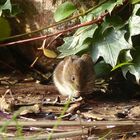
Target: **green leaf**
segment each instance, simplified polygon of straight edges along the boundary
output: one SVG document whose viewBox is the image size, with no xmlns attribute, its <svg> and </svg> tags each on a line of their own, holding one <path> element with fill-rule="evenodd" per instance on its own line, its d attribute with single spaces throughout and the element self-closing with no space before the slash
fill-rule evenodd
<svg viewBox="0 0 140 140">
<path fill-rule="evenodd" d="M 136 81 L 139 85 L 140 73 L 140 61 L 138 64 L 130 65 L 126 67 L 123 67 L 122 72 L 123 70 L 123 75 L 125 75 L 125 77 L 128 71 L 133 75 L 135 76 L 136 80 Z"/>
<path fill-rule="evenodd" d="M 123 2 L 123 0 L 116 0 L 118 1 L 114 0 L 109 0 L 97 8 L 93 10 L 93 11 L 89 13 L 90 14 L 88 15 L 93 14 L 93 16 L 99 16 L 106 11 L 109 11 L 107 12 L 111 13 L 115 6 L 118 5 L 122 4 Z"/>
<path fill-rule="evenodd" d="M 133 60 L 132 56 L 130 52 L 132 49 L 130 50 L 125 50 L 121 51 L 121 54 L 120 52 L 118 63 L 126 63 L 124 62 L 128 63 L 126 62 L 132 62 Z"/>
<path fill-rule="evenodd" d="M 124 4 L 123 3 L 123 0 L 117 0 L 116 2 L 117 6 L 120 5 Z"/>
<path fill-rule="evenodd" d="M 140 9 L 140 4 L 136 4 L 134 8 L 133 13 L 129 20 L 129 27 L 130 33 L 130 37 L 133 36 L 140 34 L 140 16 L 136 15 L 137 11 Z"/>
<path fill-rule="evenodd" d="M 10 0 L 7 0 L 4 5 L 0 5 L 0 17 L 1 15 L 3 10 L 10 10 L 11 13 L 12 8 Z"/>
<path fill-rule="evenodd" d="M 79 52 L 88 48 L 91 42 L 89 39 L 86 39 L 81 46 L 78 44 L 78 40 L 74 40 L 76 39 L 73 37 L 67 37 L 69 38 L 65 38 L 64 41 L 65 41 L 64 45 L 63 45 L 59 47 L 58 46 L 58 51 L 62 52 L 61 53 L 58 57 L 59 58 L 63 58 L 70 55 L 73 55 Z M 71 44 L 72 43 L 74 44 Z"/>
<path fill-rule="evenodd" d="M 126 49 L 130 49 L 131 47 L 131 45 L 125 40 L 124 36 L 125 32 L 120 30 L 114 30 L 114 28 L 108 28 L 103 34 L 99 33 L 100 34 L 94 34 L 95 36 L 93 40 L 91 51 L 93 59 L 94 60 L 96 61 L 100 58 L 98 57 L 103 57 L 106 63 L 107 63 L 114 67 L 116 65 L 119 54 L 122 50 Z"/>
<path fill-rule="evenodd" d="M 75 34 L 71 37 L 68 37 L 64 38 L 64 42 L 65 42 L 62 46 L 58 47 L 58 51 L 59 51 L 62 53 L 57 57 L 61 58 L 66 56 L 75 54 L 83 50 L 88 48 L 91 42 L 91 38 L 92 38 L 95 31 L 98 27 L 97 25 L 92 25 L 84 27 L 78 29 Z"/>
<path fill-rule="evenodd" d="M 7 20 L 1 17 L 0 18 L 0 38 L 5 38 L 10 36 L 11 30 L 10 26 Z"/>
<path fill-rule="evenodd" d="M 140 1 L 140 0 L 131 0 L 131 3 L 134 4 L 139 3 Z"/>
<path fill-rule="evenodd" d="M 12 17 L 14 17 L 19 14 L 23 12 L 19 5 L 20 4 L 12 4 L 12 11 L 10 15 Z"/>
<path fill-rule="evenodd" d="M 125 26 L 126 24 L 127 23 L 123 21 L 120 17 L 115 15 L 116 16 L 106 17 L 106 18 L 103 24 L 105 24 L 106 28 L 105 26 L 105 29 L 109 27 L 113 27 L 117 30 L 118 30 Z"/>
<path fill-rule="evenodd" d="M 68 17 L 74 12 L 75 12 L 76 8 L 73 4 L 72 2 L 68 2 L 68 1 L 64 3 L 59 6 L 57 10 L 56 10 L 54 14 L 54 18 L 56 22 L 60 21 Z"/>
<path fill-rule="evenodd" d="M 111 66 L 107 64 L 103 61 L 98 62 L 100 63 L 95 64 L 94 68 L 96 75 L 97 78 L 104 77 L 102 76 L 107 76 L 109 74 L 111 70 Z"/>
<path fill-rule="evenodd" d="M 128 66 L 123 66 L 122 69 L 122 71 L 125 78 L 128 71 L 129 72 L 135 76 L 136 80 L 136 81 L 139 85 L 140 73 L 140 49 L 138 48 L 134 51 L 133 58 L 133 64 Z"/>
</svg>

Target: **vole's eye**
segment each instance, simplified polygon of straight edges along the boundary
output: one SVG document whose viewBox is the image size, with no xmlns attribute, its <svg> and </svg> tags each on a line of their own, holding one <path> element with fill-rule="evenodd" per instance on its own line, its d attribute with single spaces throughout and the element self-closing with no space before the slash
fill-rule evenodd
<svg viewBox="0 0 140 140">
<path fill-rule="evenodd" d="M 72 82 L 73 81 L 75 81 L 75 76 L 73 74 L 71 77 Z"/>
</svg>

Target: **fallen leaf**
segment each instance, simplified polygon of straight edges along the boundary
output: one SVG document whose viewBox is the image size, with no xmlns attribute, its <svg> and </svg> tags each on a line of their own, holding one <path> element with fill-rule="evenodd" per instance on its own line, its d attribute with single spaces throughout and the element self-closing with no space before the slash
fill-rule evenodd
<svg viewBox="0 0 140 140">
<path fill-rule="evenodd" d="M 56 58 L 57 56 L 57 55 L 54 51 L 49 49 L 43 48 L 43 52 L 46 57 L 51 58 Z"/>
<path fill-rule="evenodd" d="M 140 118 L 140 106 L 136 106 L 134 107 L 130 110 L 130 113 L 133 118 Z"/>
<path fill-rule="evenodd" d="M 96 114 L 94 114 L 89 112 L 85 112 L 80 114 L 82 115 L 82 116 L 87 119 L 92 119 L 100 121 L 105 119 L 100 117 Z"/>
<path fill-rule="evenodd" d="M 0 110 L 4 112 L 7 111 L 11 111 L 12 109 L 12 103 L 8 103 L 5 98 L 6 97 L 1 97 L 0 100 Z"/>
<path fill-rule="evenodd" d="M 20 107 L 18 111 L 14 112 L 20 115 L 25 115 L 29 113 L 39 113 L 40 112 L 40 108 L 41 108 L 40 104 L 36 104 L 32 106 L 26 106 Z"/>
<path fill-rule="evenodd" d="M 81 102 L 77 102 L 75 103 L 70 105 L 70 106 L 67 110 L 66 112 L 69 113 L 73 113 L 80 107 L 82 103 Z"/>
</svg>

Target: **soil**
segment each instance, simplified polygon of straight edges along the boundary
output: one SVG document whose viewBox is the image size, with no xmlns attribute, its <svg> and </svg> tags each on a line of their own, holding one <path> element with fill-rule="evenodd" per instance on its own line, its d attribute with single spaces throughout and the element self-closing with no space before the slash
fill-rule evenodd
<svg viewBox="0 0 140 140">
<path fill-rule="evenodd" d="M 34 122 L 40 122 L 45 121 L 46 123 L 52 121 L 58 121 L 57 117 L 61 115 L 62 121 L 67 121 L 72 123 L 75 122 L 83 122 L 90 123 L 94 122 L 95 125 L 88 127 L 82 125 L 76 126 L 67 125 L 65 126 L 58 125 L 55 129 L 53 135 L 57 134 L 55 139 L 62 139 L 67 138 L 70 140 L 86 139 L 91 140 L 91 139 L 95 140 L 100 138 L 105 139 L 132 139 L 136 140 L 140 139 L 140 124 L 139 120 L 140 116 L 140 105 L 139 98 L 140 100 L 139 86 L 126 81 L 118 82 L 117 83 L 113 80 L 109 80 L 105 88 L 104 84 L 98 85 L 96 90 L 91 94 L 79 101 L 74 101 L 66 107 L 64 107 L 67 103 L 67 98 L 60 95 L 54 85 L 50 81 L 48 84 L 44 85 L 37 82 L 33 79 L 28 80 L 24 80 L 30 77 L 23 78 L 23 81 L 19 81 L 15 78 L 6 78 L 9 76 L 1 76 L 0 97 L 1 95 L 0 101 L 1 101 L 0 105 L 1 113 L 0 117 L 1 119 L 0 123 L 2 128 L 4 122 L 12 120 L 13 122 L 13 115 L 18 112 L 18 115 L 16 115 L 16 121 L 22 122 L 27 121 L 32 124 Z M 23 124 L 22 132 L 20 134 L 29 138 L 39 133 L 39 137 L 34 139 L 44 139 L 42 135 L 44 135 L 52 130 L 52 126 L 50 127 L 40 125 L 35 127 L 27 126 Z M 1 134 L 1 138 L 5 137 L 9 139 L 14 137 L 18 139 L 19 138 L 17 126 L 6 125 L 7 131 Z M 96 122 L 102 122 L 102 125 L 96 124 Z M 66 108 L 66 112 L 62 114 L 62 111 Z M 82 133 L 79 132 L 82 127 Z M 126 121 L 125 125 L 122 123 Z M 136 125 L 135 121 L 138 121 Z M 73 134 L 67 134 L 68 132 Z M 86 132 L 86 128 L 88 129 Z"/>
</svg>

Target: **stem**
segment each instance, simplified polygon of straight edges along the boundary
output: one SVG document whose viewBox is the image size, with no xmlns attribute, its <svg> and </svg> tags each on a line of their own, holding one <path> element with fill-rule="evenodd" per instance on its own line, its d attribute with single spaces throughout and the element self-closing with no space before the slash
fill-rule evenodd
<svg viewBox="0 0 140 140">
<path fill-rule="evenodd" d="M 88 134 L 88 129 L 84 129 L 82 130 L 77 130 L 68 132 L 54 133 L 52 135 L 51 139 L 64 138 L 79 136 L 86 135 Z M 23 139 L 34 140 L 48 140 L 49 138 L 49 134 L 38 134 L 36 135 L 29 136 L 23 137 L 19 137 L 13 139 L 15 140 Z M 7 139 L 9 140 L 9 138 Z"/>
<path fill-rule="evenodd" d="M 73 17 L 63 20 L 59 22 L 57 22 L 54 24 L 50 25 L 46 27 L 44 27 L 40 29 L 35 30 L 31 32 L 21 34 L 13 36 L 6 38 L 1 38 L 0 41 L 5 40 L 7 40 L 21 37 L 36 33 L 40 32 L 47 29 L 60 25 L 64 23 L 72 20 L 77 18 L 81 16 L 83 16 L 87 14 L 93 10 L 97 8 L 101 5 L 105 3 L 107 0 L 105 0 L 103 1 L 94 7 L 91 8 L 84 13 L 79 14 Z"/>
<path fill-rule="evenodd" d="M 140 121 L 138 120 L 131 120 L 133 121 L 129 120 L 131 121 L 102 121 L 88 122 L 72 121 L 61 121 L 59 122 L 59 126 L 83 126 L 87 127 L 98 126 L 106 126 L 110 125 L 119 126 L 136 125 L 138 126 L 140 125 Z M 51 127 L 57 124 L 58 122 L 58 120 L 54 121 L 53 120 L 49 121 L 45 120 L 47 121 L 20 121 L 19 120 L 18 125 L 25 127 Z M 12 121 L 5 126 L 10 127 L 16 127 L 17 125 L 17 123 L 13 121 Z M 1 121 L 0 121 L 0 126 L 6 125 L 4 124 L 7 122 Z"/>
<path fill-rule="evenodd" d="M 90 25 L 96 23 L 100 23 L 104 17 L 109 13 L 107 12 L 105 13 L 101 16 L 100 17 L 88 22 L 82 23 L 74 26 L 65 30 L 60 31 L 49 35 L 47 35 L 36 37 L 27 39 L 16 41 L 3 44 L 0 44 L 0 47 L 9 46 L 23 43 L 30 42 L 36 40 L 45 39 L 49 37 L 55 36 L 61 34 L 63 34 L 69 31 L 71 31 L 78 28 Z"/>
</svg>

